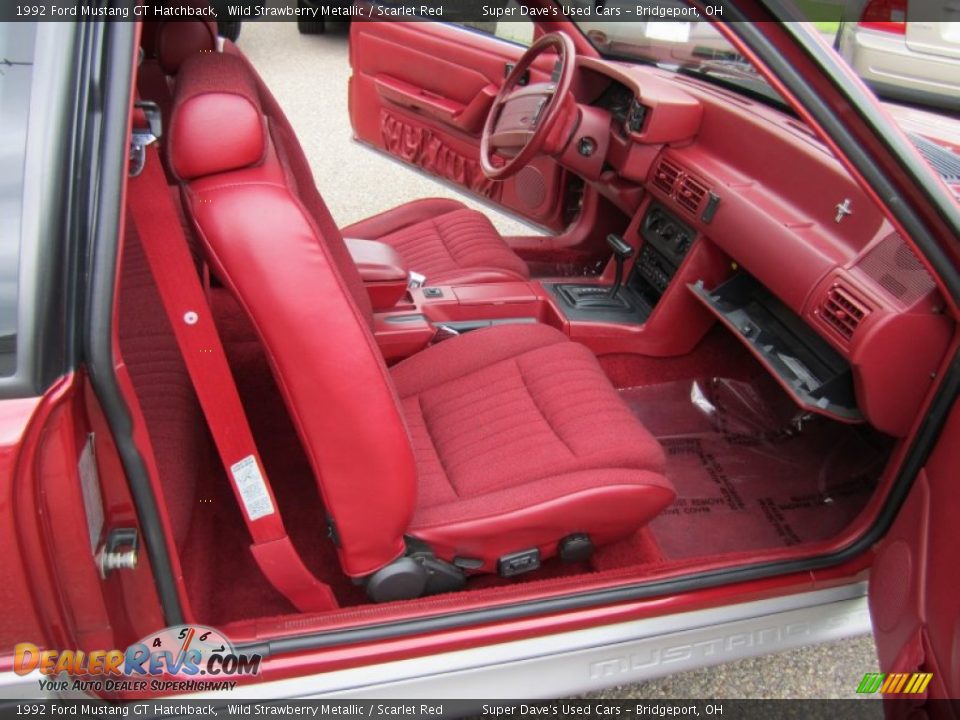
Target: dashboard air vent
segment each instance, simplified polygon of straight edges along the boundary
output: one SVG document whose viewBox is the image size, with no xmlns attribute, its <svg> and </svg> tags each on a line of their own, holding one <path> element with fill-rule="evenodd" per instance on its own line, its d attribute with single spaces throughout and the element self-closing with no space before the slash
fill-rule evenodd
<svg viewBox="0 0 960 720">
<path fill-rule="evenodd" d="M 653 184 L 659 189 L 668 194 L 672 194 L 675 184 L 681 173 L 680 169 L 668 160 L 661 160 L 654 171 Z"/>
<path fill-rule="evenodd" d="M 871 311 L 870 307 L 842 285 L 834 284 L 828 291 L 821 305 L 821 318 L 845 340 L 850 340 L 859 325 Z"/>
<path fill-rule="evenodd" d="M 700 182 L 689 176 L 684 176 L 680 183 L 676 197 L 678 204 L 693 214 L 697 213 L 708 191 Z"/>
</svg>

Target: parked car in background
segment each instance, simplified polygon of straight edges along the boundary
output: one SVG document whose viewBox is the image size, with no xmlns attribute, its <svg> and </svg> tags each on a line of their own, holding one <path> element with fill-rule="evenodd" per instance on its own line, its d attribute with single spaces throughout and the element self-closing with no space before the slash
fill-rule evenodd
<svg viewBox="0 0 960 720">
<path fill-rule="evenodd" d="M 347 8 L 352 4 L 352 0 L 297 0 L 297 9 L 302 12 L 306 10 L 316 13 L 315 17 L 304 16 L 297 19 L 297 29 L 302 34 L 314 35 L 325 33 L 330 20 L 326 19 L 329 14 Z M 342 23 L 346 26 L 350 21 L 350 15 L 335 15 L 336 19 L 331 21 Z"/>
<path fill-rule="evenodd" d="M 241 17 L 253 12 L 254 3 L 249 0 L 241 0 L 237 3 L 230 0 L 212 0 L 208 4 L 214 9 L 217 15 L 217 27 L 219 35 L 234 42 L 238 40 L 242 26 Z"/>
<path fill-rule="evenodd" d="M 956 111 L 960 110 L 960 22 L 950 21 L 959 18 L 960 5 L 954 0 L 945 0 L 940 7 L 914 0 L 862 0 L 847 7 L 835 42 L 838 51 L 881 98 Z M 942 14 L 943 20 L 935 19 Z"/>
</svg>

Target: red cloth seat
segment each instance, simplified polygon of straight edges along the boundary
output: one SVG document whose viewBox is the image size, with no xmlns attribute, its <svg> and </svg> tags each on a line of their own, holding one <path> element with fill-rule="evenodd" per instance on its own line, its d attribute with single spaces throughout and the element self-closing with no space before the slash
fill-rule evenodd
<svg viewBox="0 0 960 720">
<path fill-rule="evenodd" d="M 487 282 L 505 282 L 529 279 L 529 268 L 509 247 L 486 216 L 454 200 L 436 198 L 414 201 L 341 229 L 344 237 L 381 241 L 394 247 L 405 260 L 408 269 L 426 276 L 426 285 Z"/>
<path fill-rule="evenodd" d="M 185 204 L 210 267 L 245 309 L 262 342 L 291 417 L 311 463 L 335 534 L 343 570 L 352 577 L 366 578 L 405 554 L 408 536 L 425 541 L 440 559 L 470 558 L 478 571 L 494 571 L 501 555 L 538 548 L 545 559 L 557 553 L 559 540 L 571 534 L 587 533 L 595 545 L 632 534 L 671 502 L 675 493 L 663 474 L 663 451 L 623 403 L 589 350 L 545 325 L 499 325 L 445 341 L 387 370 L 371 331 L 372 311 L 342 237 L 319 195 L 297 193 L 309 173 L 288 123 L 275 114 L 275 102 L 241 56 L 205 54 L 187 60 L 180 70 L 169 135 L 169 163 L 184 188 Z M 318 517 L 318 542 L 326 523 Z"/>
<path fill-rule="evenodd" d="M 410 532 L 445 557 L 470 557 L 484 560 L 484 570 L 495 571 L 498 556 L 536 546 L 543 556 L 554 555 L 559 539 L 583 531 L 598 545 L 622 537 L 648 521 L 674 499 L 674 489 L 662 475 L 665 460 L 658 442 L 638 423 L 610 384 L 592 353 L 553 328 L 540 324 L 495 326 L 443 342 L 396 365 L 391 372 L 410 433 L 418 475 L 418 495 Z"/>
</svg>

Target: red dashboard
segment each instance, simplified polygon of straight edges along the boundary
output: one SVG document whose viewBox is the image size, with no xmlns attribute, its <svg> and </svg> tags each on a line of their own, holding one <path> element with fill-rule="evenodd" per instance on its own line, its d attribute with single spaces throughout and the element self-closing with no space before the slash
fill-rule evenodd
<svg viewBox="0 0 960 720">
<path fill-rule="evenodd" d="M 638 319 L 586 313 L 565 305 L 560 287 L 548 278 L 539 282 L 440 288 L 432 298 L 417 289 L 405 302 L 378 317 L 377 335 L 388 357 L 401 357 L 429 342 L 440 324 L 455 332 L 458 323 L 538 320 L 558 326 L 599 353 L 628 352 L 664 356 L 688 352 L 718 318 L 737 335 L 805 409 L 851 422 L 866 421 L 890 435 L 904 436 L 954 333 L 935 282 L 909 246 L 825 146 L 800 121 L 772 106 L 688 77 L 645 66 L 580 57 L 572 90 L 578 108 L 576 125 L 558 161 L 631 218 L 622 237 L 637 250 L 627 269 L 635 304 L 644 306 Z M 611 266 L 595 282 L 610 282 Z"/>
<path fill-rule="evenodd" d="M 748 274 L 778 307 L 777 323 L 791 325 L 794 315 L 819 337 L 798 338 L 805 352 L 822 339 L 829 362 L 834 350 L 852 369 L 855 412 L 836 414 L 847 419 L 865 419 L 887 433 L 903 436 L 942 358 L 953 329 L 934 281 L 913 251 L 831 153 L 802 123 L 771 106 L 690 78 L 639 65 L 582 59 L 576 92 L 579 104 L 593 105 L 613 88 L 627 88 L 633 97 L 617 99 L 608 115 L 610 142 L 605 165 L 621 179 L 642 182 L 648 194 L 694 229 L 699 243 L 714 245 L 740 274 Z M 752 329 L 763 336 L 743 338 L 762 358 L 777 364 L 785 355 L 763 322 Z M 717 297 L 748 318 L 750 313 L 735 304 L 757 302 L 756 293 L 744 298 L 742 285 Z M 807 367 L 780 378 L 794 391 L 808 381 Z M 704 276 L 700 296 L 711 311 L 710 293 L 717 284 Z M 831 403 L 814 398 L 810 410 L 831 413 Z M 746 328 L 730 327 L 735 333 L 750 333 Z M 799 363 L 800 351 L 788 360 Z M 719 318 L 729 321 L 720 307 Z"/>
</svg>

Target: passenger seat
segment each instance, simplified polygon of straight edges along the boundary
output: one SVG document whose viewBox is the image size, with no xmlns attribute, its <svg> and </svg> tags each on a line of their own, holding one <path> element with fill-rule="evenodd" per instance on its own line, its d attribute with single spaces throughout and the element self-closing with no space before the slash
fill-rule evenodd
<svg viewBox="0 0 960 720">
<path fill-rule="evenodd" d="M 592 547 L 629 536 L 673 501 L 675 490 L 663 474 L 665 460 L 661 447 L 626 407 L 590 351 L 546 325 L 497 325 L 440 343 L 387 370 L 371 331 L 373 313 L 342 236 L 318 194 L 302 192 L 312 181 L 295 137 L 247 63 L 231 54 L 203 54 L 186 59 L 178 75 L 168 146 L 170 167 L 182 181 L 185 202 L 212 270 L 245 308 L 269 357 L 286 405 L 311 463 L 329 517 L 317 517 L 317 542 L 328 533 L 335 539 L 344 573 L 365 583 L 373 600 L 398 599 L 458 589 L 470 573 L 519 574 L 558 554 L 568 559 L 584 559 Z"/>
</svg>

